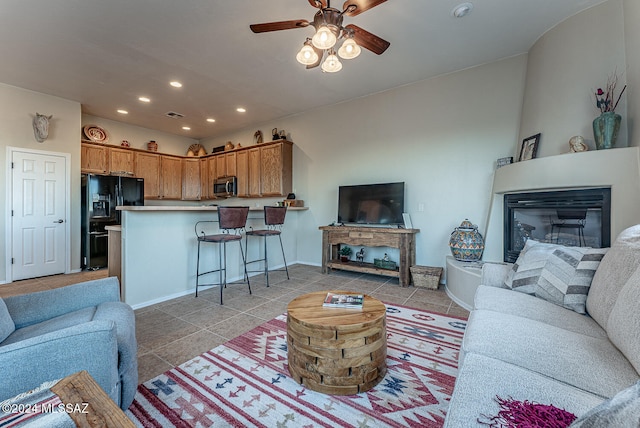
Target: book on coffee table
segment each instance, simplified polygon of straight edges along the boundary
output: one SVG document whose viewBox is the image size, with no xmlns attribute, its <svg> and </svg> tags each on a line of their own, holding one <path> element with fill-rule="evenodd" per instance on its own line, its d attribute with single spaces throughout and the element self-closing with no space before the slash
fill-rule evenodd
<svg viewBox="0 0 640 428">
<path fill-rule="evenodd" d="M 341 308 L 356 309 L 362 309 L 364 300 L 364 295 L 360 294 L 350 293 L 341 293 L 343 294 L 329 292 L 325 298 L 323 303 L 323 307 Z"/>
</svg>

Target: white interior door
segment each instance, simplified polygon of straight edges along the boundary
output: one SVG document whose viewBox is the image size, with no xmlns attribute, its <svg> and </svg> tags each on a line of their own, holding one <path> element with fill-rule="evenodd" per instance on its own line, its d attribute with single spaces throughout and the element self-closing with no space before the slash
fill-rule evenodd
<svg viewBox="0 0 640 428">
<path fill-rule="evenodd" d="M 67 185 L 66 160 L 65 156 L 16 151 L 12 153 L 12 205 L 11 209 L 12 233 L 12 281 L 61 273 L 65 273 L 66 259 L 66 225 Z"/>
</svg>

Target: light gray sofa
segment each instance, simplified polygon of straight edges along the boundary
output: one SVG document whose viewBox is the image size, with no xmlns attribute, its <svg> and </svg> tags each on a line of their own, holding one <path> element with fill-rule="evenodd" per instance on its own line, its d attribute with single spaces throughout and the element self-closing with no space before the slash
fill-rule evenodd
<svg viewBox="0 0 640 428">
<path fill-rule="evenodd" d="M 495 397 L 549 404 L 580 416 L 604 401 L 638 382 L 640 367 L 640 225 L 629 228 L 621 233 L 597 267 L 587 295 L 585 315 L 533 296 L 502 287 L 511 265 L 485 263 L 483 267 L 482 284 L 478 289 L 461 348 L 459 371 L 444 426 L 454 428 L 480 425 L 477 420 L 483 415 L 495 416 L 500 409 Z"/>
<path fill-rule="evenodd" d="M 59 379 L 85 369 L 115 402 L 123 409 L 127 409 L 133 400 L 138 383 L 137 360 L 137 345 L 135 335 L 135 320 L 132 307 L 120 301 L 119 284 L 117 278 L 111 277 L 50 290 L 0 299 L 0 367 L 2 371 L 0 383 L 0 401 L 7 399 L 36 387 L 45 382 Z"/>
</svg>

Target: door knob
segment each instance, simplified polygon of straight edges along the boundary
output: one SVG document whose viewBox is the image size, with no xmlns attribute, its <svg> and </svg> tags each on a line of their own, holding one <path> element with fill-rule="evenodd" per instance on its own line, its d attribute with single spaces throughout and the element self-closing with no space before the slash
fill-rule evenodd
<svg viewBox="0 0 640 428">
<path fill-rule="evenodd" d="M 52 222 L 55 223 L 62 223 L 65 221 L 62 219 L 57 219 L 59 220 Z"/>
</svg>

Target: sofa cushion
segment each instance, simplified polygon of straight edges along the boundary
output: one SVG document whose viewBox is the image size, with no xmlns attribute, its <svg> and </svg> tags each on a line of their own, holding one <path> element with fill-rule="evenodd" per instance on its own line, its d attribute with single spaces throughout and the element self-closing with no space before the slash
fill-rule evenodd
<svg viewBox="0 0 640 428">
<path fill-rule="evenodd" d="M 582 315 L 541 299 L 522 293 L 517 293 L 509 289 L 480 285 L 476 291 L 474 305 L 475 309 L 484 309 L 519 316 L 538 321 L 577 333 L 599 338 L 607 338 L 607 332 L 589 316 Z"/>
<path fill-rule="evenodd" d="M 2 344 L 3 346 L 21 341 L 48 333 L 61 330 L 65 328 L 74 326 L 86 322 L 91 321 L 95 312 L 96 307 L 90 307 L 73 312 L 45 321 L 15 330 Z"/>
<path fill-rule="evenodd" d="M 637 270 L 629 279 L 621 290 L 609 317 L 606 330 L 612 343 L 626 356 L 638 372 L 640 372 L 640 270 Z"/>
<path fill-rule="evenodd" d="M 496 396 L 507 397 L 522 401 L 526 400 L 549 404 L 566 410 L 578 416 L 583 414 L 603 401 L 603 398 L 575 387 L 514 365 L 489 357 L 473 353 L 466 355 L 465 360 L 458 373 L 454 391 L 447 414 L 444 426 L 448 428 L 454 428 L 476 426 L 475 421 L 483 415 L 493 415 L 499 411 L 499 404 L 494 400 Z"/>
<path fill-rule="evenodd" d="M 0 298 L 0 342 L 3 342 L 15 329 L 15 325 L 11 316 L 10 315 L 4 300 Z"/>
<path fill-rule="evenodd" d="M 640 224 L 629 228 L 620 233 L 609 251 L 604 257 L 595 274 L 590 289 L 586 304 L 587 312 L 606 330 L 609 316 L 617 299 L 620 289 L 624 286 L 631 275 L 637 270 L 640 263 Z"/>
<path fill-rule="evenodd" d="M 570 428 L 612 427 L 621 428 L 637 428 L 640 423 L 640 381 L 634 385 L 620 392 L 610 399 L 602 403 L 580 417 L 571 424 Z"/>
<path fill-rule="evenodd" d="M 474 310 L 470 316 L 461 347 L 465 361 L 468 353 L 477 353 L 510 363 L 599 395 L 603 398 L 608 398 L 638 381 L 638 373 L 623 354 L 608 340 L 575 333 L 541 322 L 521 317 L 484 310 Z"/>
<path fill-rule="evenodd" d="M 542 243 L 529 239 L 505 281 L 505 285 L 514 290 L 530 294 L 582 314 L 586 313 L 585 306 L 588 291 L 597 268 L 608 248 L 570 247 L 554 244 Z"/>
</svg>

